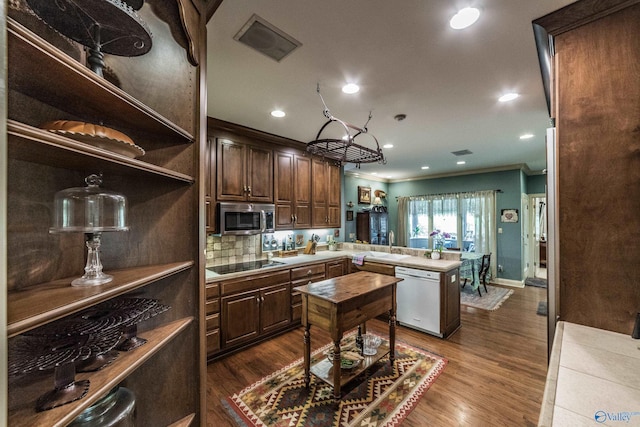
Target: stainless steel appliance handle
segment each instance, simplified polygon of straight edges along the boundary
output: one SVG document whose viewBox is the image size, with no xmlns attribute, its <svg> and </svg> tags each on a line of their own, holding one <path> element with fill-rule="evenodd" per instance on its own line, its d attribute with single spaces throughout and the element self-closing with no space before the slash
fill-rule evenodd
<svg viewBox="0 0 640 427">
<path fill-rule="evenodd" d="M 264 210 L 261 210 L 261 232 L 265 232 L 266 228 L 266 214 Z"/>
</svg>

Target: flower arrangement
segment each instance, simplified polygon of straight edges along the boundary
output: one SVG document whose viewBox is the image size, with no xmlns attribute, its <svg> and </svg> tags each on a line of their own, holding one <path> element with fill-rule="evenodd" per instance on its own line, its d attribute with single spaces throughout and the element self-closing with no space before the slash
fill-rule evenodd
<svg viewBox="0 0 640 427">
<path fill-rule="evenodd" d="M 432 231 L 429 236 L 433 238 L 435 251 L 436 250 L 441 253 L 444 248 L 445 239 L 451 238 L 451 234 L 442 231 L 438 229 L 437 229 L 433 231 Z"/>
</svg>

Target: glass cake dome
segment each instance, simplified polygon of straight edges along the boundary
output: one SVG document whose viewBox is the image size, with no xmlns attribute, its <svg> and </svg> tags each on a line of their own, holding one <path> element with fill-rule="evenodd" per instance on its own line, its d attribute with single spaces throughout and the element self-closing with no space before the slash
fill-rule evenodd
<svg viewBox="0 0 640 427">
<path fill-rule="evenodd" d="M 103 284 L 111 281 L 113 277 L 102 272 L 102 267 L 99 251 L 102 232 L 117 231 L 128 231 L 127 220 L 127 200 L 124 195 L 100 188 L 103 179 L 100 175 L 92 174 L 85 179 L 87 186 L 70 188 L 57 192 L 54 197 L 54 212 L 53 225 L 49 228 L 50 233 L 79 232 L 85 233 L 86 244 L 88 251 L 85 273 L 82 277 L 72 281 L 73 286 L 90 286 Z"/>
</svg>

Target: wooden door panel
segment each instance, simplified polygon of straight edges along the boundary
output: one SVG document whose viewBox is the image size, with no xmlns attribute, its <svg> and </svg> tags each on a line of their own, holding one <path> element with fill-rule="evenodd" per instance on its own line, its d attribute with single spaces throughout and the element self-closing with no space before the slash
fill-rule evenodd
<svg viewBox="0 0 640 427">
<path fill-rule="evenodd" d="M 246 341 L 252 340 L 258 336 L 260 331 L 259 305 L 260 301 L 258 292 L 257 292 L 222 298 L 222 312 L 223 346 L 228 347 Z"/>
<path fill-rule="evenodd" d="M 273 152 L 271 150 L 248 146 L 246 151 L 247 167 L 247 200 L 256 202 L 273 203 Z"/>
<path fill-rule="evenodd" d="M 217 186 L 216 196 L 218 201 L 244 201 L 246 196 L 245 187 L 245 179 L 244 145 L 231 142 L 227 140 L 218 139 L 216 168 Z"/>
<path fill-rule="evenodd" d="M 261 329 L 262 333 L 267 333 L 275 329 L 277 329 L 290 323 L 291 313 L 291 294 L 289 285 L 285 285 L 268 288 L 261 291 Z"/>
</svg>

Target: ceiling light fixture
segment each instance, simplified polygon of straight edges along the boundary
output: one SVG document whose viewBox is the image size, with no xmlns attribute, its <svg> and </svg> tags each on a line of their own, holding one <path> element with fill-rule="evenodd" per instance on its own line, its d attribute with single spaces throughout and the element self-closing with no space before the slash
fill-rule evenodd
<svg viewBox="0 0 640 427">
<path fill-rule="evenodd" d="M 480 15 L 480 11 L 476 8 L 467 7 L 458 11 L 451 19 L 449 23 L 452 28 L 457 30 L 466 28 L 474 24 L 478 19 Z"/>
<path fill-rule="evenodd" d="M 384 143 L 383 148 L 390 149 L 388 148 L 393 148 L 394 146 L 393 144 L 389 143 L 386 144 L 385 145 Z"/>
<path fill-rule="evenodd" d="M 457 165 L 462 165 L 466 164 L 466 161 L 459 161 L 458 160 Z"/>
<path fill-rule="evenodd" d="M 285 112 L 281 110 L 273 110 L 271 113 L 272 116 L 274 117 L 281 118 L 286 116 Z"/>
<path fill-rule="evenodd" d="M 518 93 L 507 93 L 499 97 L 498 101 L 501 102 L 506 102 L 514 100 L 520 96 Z"/>
<path fill-rule="evenodd" d="M 353 83 L 347 83 L 349 84 L 345 84 L 342 88 L 342 92 L 346 93 L 347 94 L 354 94 L 358 92 L 359 92 L 360 89 L 358 85 Z"/>
<path fill-rule="evenodd" d="M 522 140 L 530 139 L 534 137 L 534 135 L 530 133 L 526 133 L 528 134 L 524 134 L 519 137 Z"/>
<path fill-rule="evenodd" d="M 422 170 L 426 170 L 430 168 L 429 166 L 422 166 L 421 168 Z"/>
</svg>

